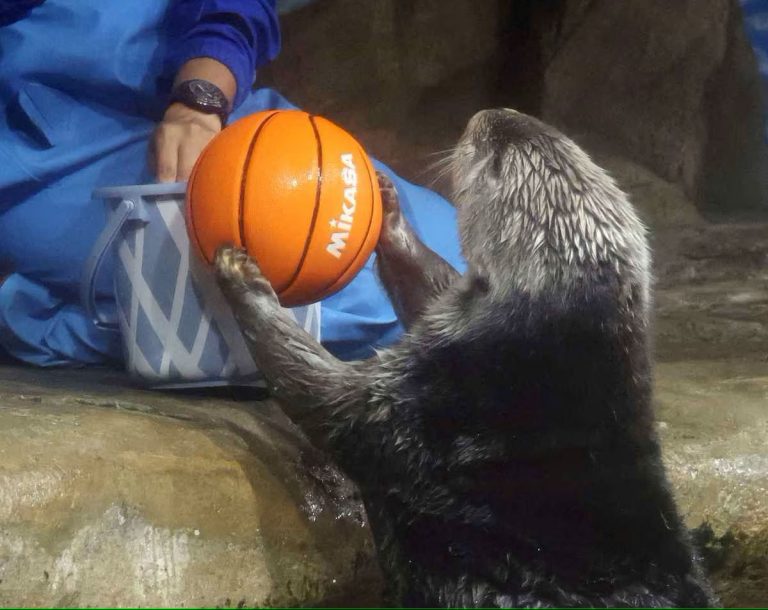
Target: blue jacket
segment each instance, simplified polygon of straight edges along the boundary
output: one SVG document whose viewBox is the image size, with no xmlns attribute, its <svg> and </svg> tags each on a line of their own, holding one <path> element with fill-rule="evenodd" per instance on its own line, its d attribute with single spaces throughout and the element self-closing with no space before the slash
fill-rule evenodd
<svg viewBox="0 0 768 610">
<path fill-rule="evenodd" d="M 275 58 L 280 48 L 280 33 L 274 0 L 177 0 L 172 3 L 166 18 L 167 29 L 169 36 L 168 53 L 164 71 L 171 79 L 186 60 L 197 57 L 209 57 L 217 60 L 229 67 L 237 82 L 236 108 L 242 103 L 253 85 L 257 68 Z"/>
<path fill-rule="evenodd" d="M 276 57 L 280 49 L 280 32 L 275 0 L 172 0 L 163 19 L 162 28 L 167 43 L 160 88 L 166 90 L 181 66 L 190 59 L 198 57 L 210 57 L 228 66 L 237 81 L 237 94 L 234 106 L 239 106 L 245 98 L 253 85 L 258 68 Z M 33 9 L 46 0 L 0 0 L 0 27 L 14 23 L 28 16 Z"/>
<path fill-rule="evenodd" d="M 291 107 L 290 103 L 272 89 L 252 90 L 253 69 L 276 54 L 279 44 L 274 2 L 265 0 L 181 0 L 173 3 L 114 0 L 48 0 L 28 11 L 25 17 L 0 29 L 0 272 L 13 271 L 0 286 L 0 350 L 36 365 L 89 364 L 121 361 L 123 348 L 117 335 L 98 329 L 86 315 L 77 298 L 83 265 L 106 221 L 102 202 L 90 200 L 94 188 L 154 182 L 146 164 L 148 140 L 167 103 L 167 88 L 177 65 L 201 52 L 215 57 L 232 68 L 238 79 L 238 107 L 232 119 L 264 109 Z M 392 343 L 402 332 L 388 299 L 375 277 L 372 257 L 358 276 L 341 291 L 322 302 L 322 342 L 340 358 L 357 358 L 370 355 L 375 347 Z M 453 210 L 440 196 L 400 179 L 377 161 L 377 167 L 389 172 L 398 188 L 404 213 L 428 245 L 456 266 L 461 267 Z M 114 304 L 113 267 L 106 265 L 96 293 L 105 305 Z"/>
</svg>

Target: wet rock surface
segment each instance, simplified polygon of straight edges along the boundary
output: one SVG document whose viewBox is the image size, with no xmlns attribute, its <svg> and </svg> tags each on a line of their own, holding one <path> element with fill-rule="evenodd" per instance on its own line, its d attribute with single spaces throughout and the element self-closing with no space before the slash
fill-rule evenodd
<svg viewBox="0 0 768 610">
<path fill-rule="evenodd" d="M 697 360 L 662 363 L 656 366 L 656 385 L 657 413 L 667 469 L 681 509 L 703 553 L 717 591 L 726 607 L 764 607 L 768 599 L 768 441 L 768 363 L 745 360 L 728 359 L 724 360 Z"/>
<path fill-rule="evenodd" d="M 682 510 L 702 550 L 718 593 L 726 607 L 764 606 L 768 600 L 768 223 L 758 221 L 712 224 L 701 220 L 673 228 L 661 226 L 653 234 L 657 282 L 656 295 L 656 391 L 657 413 L 667 469 Z"/>
<path fill-rule="evenodd" d="M 364 514 L 354 489 L 324 456 L 309 446 L 271 402 L 247 402 L 136 390 L 127 385 L 123 376 L 97 371 L 42 371 L 5 367 L 0 369 L 0 606 L 214 606 L 376 604 L 381 587 Z"/>
</svg>

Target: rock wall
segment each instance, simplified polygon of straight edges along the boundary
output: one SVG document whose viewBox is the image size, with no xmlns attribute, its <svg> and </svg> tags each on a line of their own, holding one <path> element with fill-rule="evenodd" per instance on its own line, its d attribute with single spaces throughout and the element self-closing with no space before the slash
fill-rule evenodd
<svg viewBox="0 0 768 610">
<path fill-rule="evenodd" d="M 544 118 L 589 141 L 598 140 L 682 187 L 701 207 L 717 209 L 759 207 L 768 203 L 768 157 L 762 134 L 762 92 L 756 64 L 744 31 L 741 13 L 736 0 L 622 0 L 575 0 L 567 2 L 549 49 L 550 56 L 544 74 L 544 92 L 541 111 Z"/>
<path fill-rule="evenodd" d="M 277 60 L 260 73 L 260 83 L 273 86 L 301 107 L 334 120 L 355 134 L 370 152 L 410 179 L 424 182 L 429 153 L 453 145 L 473 110 L 490 105 L 502 64 L 506 22 L 512 3 L 502 0 L 317 0 L 312 4 L 283 17 L 283 48 Z"/>
<path fill-rule="evenodd" d="M 536 114 L 560 127 L 594 153 L 627 159 L 679 188 L 700 209 L 717 211 L 768 208 L 768 149 L 762 135 L 762 87 L 753 54 L 745 35 L 738 0 L 538 0 L 321 0 L 284 17 L 284 46 L 281 56 L 262 76 L 262 83 L 273 85 L 301 106 L 336 120 L 357 134 L 372 151 L 411 179 L 423 179 L 426 153 L 452 145 L 474 110 L 503 104 Z"/>
<path fill-rule="evenodd" d="M 496 55 L 506 3 L 499 0 L 414 0 L 406 2 L 399 0 L 321 0 L 282 18 L 283 48 L 279 57 L 263 74 L 264 81 L 275 85 L 288 96 L 314 112 L 335 115 L 362 106 L 370 121 L 392 124 L 425 92 L 465 68 L 489 61 Z"/>
</svg>

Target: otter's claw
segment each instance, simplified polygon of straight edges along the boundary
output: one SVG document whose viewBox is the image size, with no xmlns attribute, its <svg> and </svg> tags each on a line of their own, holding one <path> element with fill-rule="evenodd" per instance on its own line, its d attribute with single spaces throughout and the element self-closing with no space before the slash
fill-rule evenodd
<svg viewBox="0 0 768 610">
<path fill-rule="evenodd" d="M 235 290 L 245 291 L 251 293 L 271 296 L 277 298 L 270 283 L 262 274 L 258 266 L 242 247 L 222 246 L 216 252 L 214 263 L 217 279 L 219 284 L 226 293 Z"/>
<path fill-rule="evenodd" d="M 406 237 L 407 228 L 401 213 L 397 191 L 393 183 L 384 173 L 376 171 L 382 200 L 383 215 L 379 246 L 387 248 L 396 247 L 401 244 Z"/>
<path fill-rule="evenodd" d="M 399 215 L 400 209 L 397 191 L 393 183 L 387 175 L 377 170 L 376 174 L 380 191 L 381 192 L 383 212 L 385 217 L 394 214 Z"/>
</svg>

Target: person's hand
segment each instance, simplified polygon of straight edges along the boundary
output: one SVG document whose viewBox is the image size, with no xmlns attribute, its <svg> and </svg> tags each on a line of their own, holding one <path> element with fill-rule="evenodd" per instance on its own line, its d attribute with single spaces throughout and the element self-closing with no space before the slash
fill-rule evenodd
<svg viewBox="0 0 768 610">
<path fill-rule="evenodd" d="M 204 113 L 179 103 L 172 103 L 168 107 L 161 121 L 153 134 L 149 149 L 149 166 L 160 182 L 179 181 L 187 180 L 197 159 L 205 146 L 222 130 L 221 120 L 218 115 Z M 228 67 L 215 59 L 204 57 L 189 59 L 179 70 L 174 81 L 174 87 L 185 81 L 197 79 L 206 80 L 220 89 L 231 106 L 237 89 L 237 85 L 234 76 Z"/>
<path fill-rule="evenodd" d="M 175 102 L 169 106 L 153 134 L 150 146 L 150 167 L 160 182 L 183 181 L 187 180 L 198 157 L 209 141 L 222 130 L 221 119 L 216 114 L 207 114 Z"/>
</svg>

